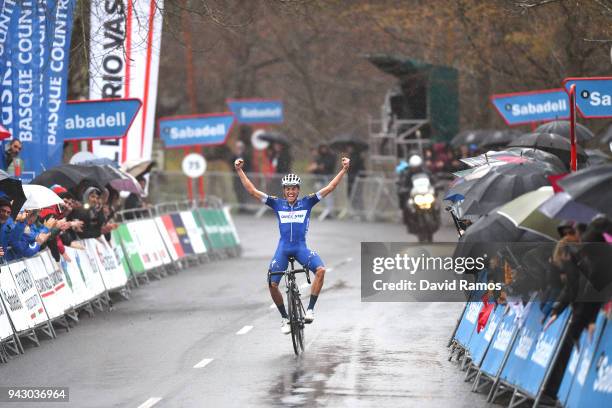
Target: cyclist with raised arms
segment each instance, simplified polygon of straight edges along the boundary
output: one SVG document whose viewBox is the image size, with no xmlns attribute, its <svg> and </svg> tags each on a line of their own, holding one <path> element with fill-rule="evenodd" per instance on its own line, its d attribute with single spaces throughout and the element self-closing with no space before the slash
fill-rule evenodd
<svg viewBox="0 0 612 408">
<path fill-rule="evenodd" d="M 251 196 L 267 205 L 275 211 L 279 225 L 280 238 L 276 252 L 269 266 L 269 272 L 284 272 L 288 267 L 288 257 L 293 256 L 304 268 L 315 272 L 315 278 L 311 287 L 311 295 L 305 318 L 305 323 L 311 323 L 314 319 L 314 307 L 323 284 L 325 272 L 325 268 L 321 259 L 317 253 L 309 249 L 306 244 L 306 237 L 311 209 L 322 199 L 334 191 L 348 170 L 350 161 L 347 157 L 342 157 L 342 168 L 329 184 L 314 194 L 310 194 L 298 200 L 301 179 L 296 174 L 286 174 L 281 181 L 283 189 L 284 199 L 269 195 L 256 189 L 243 170 L 244 160 L 240 159 L 235 160 L 234 165 L 244 187 Z M 272 276 L 269 286 L 270 294 L 282 317 L 282 333 L 289 334 L 291 330 L 282 295 L 278 287 L 282 275 Z"/>
</svg>

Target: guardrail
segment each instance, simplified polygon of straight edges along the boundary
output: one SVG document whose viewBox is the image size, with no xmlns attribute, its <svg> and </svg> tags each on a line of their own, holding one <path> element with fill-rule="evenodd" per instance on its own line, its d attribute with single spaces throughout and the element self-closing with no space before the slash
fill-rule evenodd
<svg viewBox="0 0 612 408">
<path fill-rule="evenodd" d="M 0 265 L 0 362 L 5 362 L 12 356 L 25 353 L 21 339 L 28 339 L 38 346 L 40 334 L 55 339 L 57 326 L 70 331 L 71 322 L 78 322 L 80 310 L 93 316 L 96 310 L 112 309 L 111 294 L 115 293 L 128 300 L 132 289 L 151 279 L 159 279 L 170 273 L 176 273 L 182 268 L 216 259 L 237 256 L 241 253 L 240 241 L 229 210 L 218 198 L 210 197 L 204 202 L 177 202 L 163 203 L 151 208 L 118 212 L 119 227 L 111 233 L 111 241 L 107 242 L 103 237 L 79 241 L 81 249 L 66 247 L 67 260 L 55 261 L 46 249 L 35 256 Z"/>
<path fill-rule="evenodd" d="M 545 316 L 542 311 L 538 299 L 534 297 L 525 305 L 521 303 L 510 305 L 494 305 L 484 325 L 482 320 L 486 305 L 478 298 L 481 294 L 475 293 L 465 306 L 449 345 L 450 349 L 449 361 L 456 357 L 462 370 L 466 371 L 465 381 L 473 381 L 472 392 L 488 391 L 487 402 L 496 402 L 505 394 L 511 394 L 508 407 L 513 408 L 529 401 L 534 408 L 545 402 L 545 390 L 562 352 L 567 350 L 568 333 L 573 317 L 571 307 L 566 308 L 549 327 L 544 327 Z M 578 344 L 574 345 L 556 396 L 562 407 L 580 407 L 610 406 L 612 396 L 612 322 L 601 310 L 598 316 L 594 332 L 589 334 L 585 328 Z"/>
</svg>

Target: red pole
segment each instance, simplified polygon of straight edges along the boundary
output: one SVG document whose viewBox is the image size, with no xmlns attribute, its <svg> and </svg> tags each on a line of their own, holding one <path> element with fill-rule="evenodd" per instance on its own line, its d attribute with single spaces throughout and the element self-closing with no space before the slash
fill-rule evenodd
<svg viewBox="0 0 612 408">
<path fill-rule="evenodd" d="M 191 178 L 187 176 L 187 184 L 188 198 L 191 202 L 193 199 L 193 187 Z M 186 157 L 189 153 L 189 148 L 184 148 L 184 156 Z"/>
<path fill-rule="evenodd" d="M 199 197 L 201 201 L 204 201 L 205 197 L 204 186 L 204 180 L 203 176 L 200 176 L 198 179 L 198 187 Z M 198 147 L 194 146 L 194 150 L 197 154 L 198 152 Z M 201 154 L 203 155 L 204 151 L 203 153 L 204 148 L 202 148 L 202 150 Z"/>
<path fill-rule="evenodd" d="M 72 146 L 73 154 L 75 154 L 80 151 L 79 142 L 75 140 L 76 141 L 72 141 Z"/>
<path fill-rule="evenodd" d="M 534 132 L 536 130 L 537 126 L 537 122 L 531 122 L 531 131 Z"/>
<path fill-rule="evenodd" d="M 571 172 L 575 172 L 577 169 L 576 132 L 576 104 L 575 85 L 571 85 L 569 93 L 570 105 L 570 140 L 571 144 L 570 169 Z"/>
</svg>

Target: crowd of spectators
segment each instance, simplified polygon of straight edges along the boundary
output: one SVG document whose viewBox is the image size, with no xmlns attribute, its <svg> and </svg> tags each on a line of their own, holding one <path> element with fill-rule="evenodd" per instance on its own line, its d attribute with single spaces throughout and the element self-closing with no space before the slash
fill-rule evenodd
<svg viewBox="0 0 612 408">
<path fill-rule="evenodd" d="M 559 355 L 548 382 L 546 392 L 551 397 L 555 397 L 567 365 L 573 347 L 577 344 L 584 329 L 593 334 L 598 313 L 608 301 L 612 300 L 610 289 L 612 278 L 609 267 L 612 261 L 612 221 L 604 215 L 599 215 L 588 224 L 562 222 L 558 227 L 559 239 L 556 243 L 508 243 L 489 260 L 487 275 L 487 281 L 503 283 L 504 287 L 502 291 L 487 293 L 487 299 L 502 304 L 519 301 L 525 302 L 529 299 L 537 299 L 544 316 L 543 323 L 545 328 L 554 322 L 567 308 L 571 308 L 573 316 L 569 324 L 568 334 L 561 346 Z"/>
<path fill-rule="evenodd" d="M 66 245 L 82 249 L 79 240 L 89 238 L 102 238 L 111 241 L 110 232 L 118 226 L 113 220 L 115 211 L 119 208 L 119 193 L 110 187 L 101 189 L 97 186 L 85 184 L 76 189 L 78 196 L 59 185 L 55 185 L 50 188 L 63 200 L 62 204 L 36 210 L 22 210 L 15 217 L 11 216 L 12 204 L 7 197 L 0 198 L 0 238 L 1 256 L 5 262 L 31 256 L 48 247 L 54 259 L 59 262 L 62 258 L 69 263 L 71 260 L 65 250 Z"/>
</svg>

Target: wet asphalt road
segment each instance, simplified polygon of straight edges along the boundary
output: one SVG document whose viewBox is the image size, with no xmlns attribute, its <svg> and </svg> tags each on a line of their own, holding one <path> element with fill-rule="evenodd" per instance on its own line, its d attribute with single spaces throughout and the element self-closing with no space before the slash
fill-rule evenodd
<svg viewBox="0 0 612 408">
<path fill-rule="evenodd" d="M 306 328 L 306 353 L 298 358 L 294 357 L 290 337 L 280 334 L 280 318 L 267 293 L 266 268 L 275 247 L 278 233 L 274 218 L 239 216 L 236 221 L 243 246 L 243 257 L 206 264 L 151 283 L 133 291 L 131 300 L 118 302 L 112 312 L 98 313 L 92 318 L 85 316 L 70 333 L 60 332 L 56 340 L 44 340 L 39 348 L 28 346 L 25 354 L 0 367 L 0 384 L 18 386 L 69 386 L 71 403 L 51 404 L 4 404 L 10 407 L 148 407 L 265 407 L 276 406 L 385 407 L 462 407 L 485 406 L 484 397 L 470 392 L 455 364 L 447 362 L 446 344 L 462 307 L 459 303 L 362 303 L 360 299 L 360 241 L 413 241 L 401 225 L 339 221 L 311 222 L 308 245 L 318 251 L 330 270 L 326 276 L 325 285 L 317 305 L 315 322 Z M 457 238 L 448 225 L 436 234 L 437 241 L 453 241 Z"/>
</svg>

